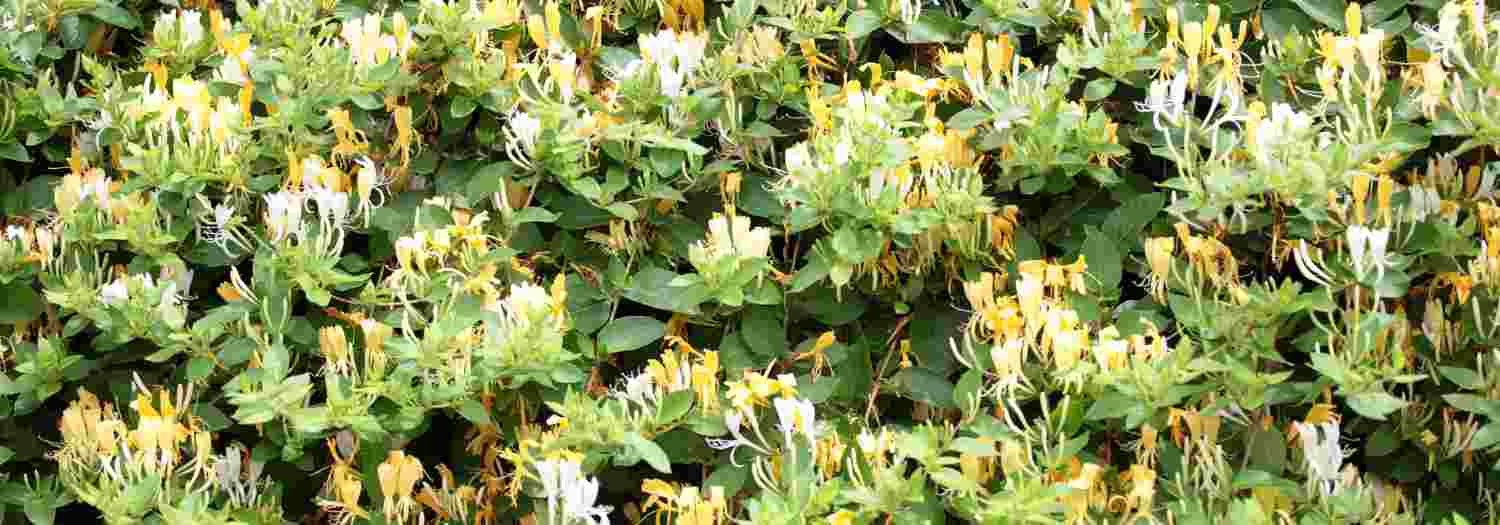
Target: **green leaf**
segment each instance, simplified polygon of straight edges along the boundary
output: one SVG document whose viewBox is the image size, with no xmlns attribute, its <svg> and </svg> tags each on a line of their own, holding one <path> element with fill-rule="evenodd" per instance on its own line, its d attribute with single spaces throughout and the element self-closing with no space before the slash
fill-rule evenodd
<svg viewBox="0 0 1500 525">
<path fill-rule="evenodd" d="M 1233 489 L 1237 491 L 1261 487 L 1268 487 L 1283 484 L 1284 480 L 1276 476 L 1266 472 L 1258 470 L 1244 470 L 1236 473 L 1231 482 Z"/>
<path fill-rule="evenodd" d="M 478 106 L 477 102 L 472 98 L 459 96 L 451 100 L 449 109 L 451 118 L 461 118 L 468 117 Z"/>
<path fill-rule="evenodd" d="M 1131 409 L 1140 403 L 1132 397 L 1111 391 L 1102 396 L 1089 407 L 1084 419 L 1091 421 L 1122 417 Z"/>
<path fill-rule="evenodd" d="M 1454 407 L 1464 411 L 1482 415 L 1495 419 L 1500 419 L 1500 401 L 1488 399 L 1470 394 L 1456 394 L 1443 395 L 1444 400 Z"/>
<path fill-rule="evenodd" d="M 56 511 L 57 509 L 40 500 L 29 500 L 22 506 L 23 513 L 32 525 L 52 525 L 55 523 Z"/>
<path fill-rule="evenodd" d="M 981 458 L 988 457 L 994 457 L 1000 455 L 993 440 L 985 441 L 969 437 L 961 437 L 954 440 L 949 448 L 962 454 Z"/>
<path fill-rule="evenodd" d="M 1249 453 L 1252 466 L 1276 474 L 1281 473 L 1286 467 L 1288 452 L 1287 444 L 1281 431 L 1273 426 L 1266 430 L 1252 429 L 1245 434 L 1246 446 Z"/>
<path fill-rule="evenodd" d="M 1314 29 L 1314 21 L 1306 15 L 1295 9 L 1281 7 L 1266 10 L 1262 12 L 1262 21 L 1265 32 L 1270 39 L 1281 40 L 1293 32 L 1306 33 Z"/>
<path fill-rule="evenodd" d="M 954 390 L 954 401 L 961 409 L 970 407 L 979 393 L 979 391 L 982 386 L 984 374 L 982 370 L 976 369 L 970 369 L 961 376 Z"/>
<path fill-rule="evenodd" d="M 349 96 L 352 103 L 361 109 L 368 111 L 375 111 L 383 108 L 384 104 L 380 99 L 369 93 L 361 93 Z"/>
<path fill-rule="evenodd" d="M 615 216 L 628 221 L 634 221 L 639 217 L 639 213 L 635 207 L 627 203 L 613 203 L 604 208 Z"/>
<path fill-rule="evenodd" d="M 696 395 L 690 388 L 670 393 L 663 398 L 658 406 L 656 421 L 658 425 L 669 425 L 685 415 L 691 410 Z"/>
<path fill-rule="evenodd" d="M 1346 400 L 1351 408 L 1362 416 L 1377 420 L 1385 420 L 1385 416 L 1406 406 L 1407 402 L 1382 391 L 1377 391 L 1351 396 Z"/>
<path fill-rule="evenodd" d="M 192 406 L 191 413 L 200 419 L 205 429 L 211 432 L 216 432 L 230 427 L 234 423 L 221 410 L 209 403 L 197 403 Z"/>
<path fill-rule="evenodd" d="M 636 456 L 645 461 L 654 469 L 663 474 L 671 474 L 671 461 L 663 449 L 654 442 L 646 439 L 639 434 L 633 432 L 626 435 L 624 441 L 626 445 Z"/>
<path fill-rule="evenodd" d="M 0 143 L 0 158 L 11 160 L 18 162 L 30 162 L 32 159 L 24 146 L 16 142 L 12 141 L 8 142 Z"/>
<path fill-rule="evenodd" d="M 1450 367 L 1444 366 L 1438 368 L 1442 376 L 1452 382 L 1465 389 L 1474 390 L 1481 389 L 1484 385 L 1482 378 L 1475 371 L 1465 368 Z"/>
<path fill-rule="evenodd" d="M 851 290 L 844 290 L 841 294 L 826 286 L 821 286 L 810 289 L 797 297 L 798 304 L 820 322 L 832 326 L 839 326 L 856 320 L 865 312 L 867 305 L 863 297 Z"/>
<path fill-rule="evenodd" d="M 616 353 L 636 350 L 662 338 L 665 334 L 665 324 L 653 318 L 642 316 L 629 316 L 613 320 L 601 330 L 598 336 L 599 343 L 609 353 Z"/>
<path fill-rule="evenodd" d="M 881 27 L 881 23 L 880 16 L 872 10 L 868 9 L 857 10 L 850 14 L 845 23 L 845 27 L 846 37 L 850 39 L 857 39 L 865 37 Z"/>
<path fill-rule="evenodd" d="M 726 496 L 731 497 L 742 489 L 749 477 L 749 466 L 736 466 L 730 463 L 725 463 L 715 467 L 703 484 L 704 489 L 710 489 L 715 486 L 722 487 Z"/>
<path fill-rule="evenodd" d="M 1367 457 L 1380 457 L 1385 456 L 1395 451 L 1400 445 L 1400 441 L 1392 428 L 1381 428 L 1371 433 L 1366 445 L 1364 448 L 1364 452 Z"/>
<path fill-rule="evenodd" d="M 1124 202 L 1110 213 L 1109 217 L 1103 225 L 1102 230 L 1123 246 L 1129 247 L 1132 251 L 1139 246 L 1141 229 L 1146 226 L 1161 212 L 1167 201 L 1165 194 L 1157 192 L 1138 195 Z"/>
<path fill-rule="evenodd" d="M 911 44 L 926 44 L 954 42 L 958 41 L 965 28 L 962 21 L 937 10 L 928 10 L 923 12 L 915 22 L 905 27 L 903 31 L 887 31 L 893 36 L 904 43 Z"/>
<path fill-rule="evenodd" d="M 140 25 L 140 21 L 138 17 L 129 10 L 123 8 L 112 3 L 99 2 L 94 10 L 89 14 L 101 21 L 114 26 L 129 30 L 137 29 Z"/>
<path fill-rule="evenodd" d="M 970 107 L 963 110 L 952 116 L 948 121 L 947 126 L 954 129 L 963 130 L 975 128 L 987 123 L 995 116 L 991 113 L 981 108 L 974 108 Z"/>
<path fill-rule="evenodd" d="M 895 383 L 908 391 L 911 399 L 929 404 L 939 408 L 947 409 L 956 408 L 954 401 L 954 385 L 942 377 L 926 369 L 913 367 L 901 370 L 893 379 Z"/>
<path fill-rule="evenodd" d="M 511 221 L 516 224 L 529 223 L 552 223 L 557 220 L 558 215 L 543 208 L 535 207 L 528 207 L 518 211 L 511 217 Z"/>
<path fill-rule="evenodd" d="M 464 188 L 465 196 L 471 205 L 489 198 L 493 195 L 502 191 L 506 181 L 510 179 L 514 171 L 514 167 L 510 162 L 502 161 L 487 164 L 473 173 L 466 175 L 469 179 Z"/>
<path fill-rule="evenodd" d="M 1112 94 L 1116 87 L 1117 83 L 1114 79 L 1106 77 L 1102 77 L 1089 82 L 1085 87 L 1084 96 L 1084 101 L 1095 101 L 1103 99 Z"/>
<path fill-rule="evenodd" d="M 1086 239 L 1080 255 L 1085 258 L 1088 275 L 1094 279 L 1087 283 L 1089 289 L 1112 295 L 1114 291 L 1118 289 L 1122 274 L 1122 256 L 1111 237 L 1089 226 Z"/>
<path fill-rule="evenodd" d="M 214 365 L 213 360 L 203 356 L 199 356 L 189 360 L 186 370 L 186 376 L 189 382 L 198 382 L 208 378 L 212 373 L 214 369 Z"/>
<path fill-rule="evenodd" d="M 1330 379 L 1335 383 L 1343 384 L 1347 379 L 1349 372 L 1343 363 L 1327 353 L 1314 353 L 1310 355 L 1311 362 L 1310 366 L 1324 376 Z"/>
<path fill-rule="evenodd" d="M 1362 17 L 1366 24 L 1374 23 L 1386 20 L 1403 8 L 1409 4 L 1408 0 L 1380 0 L 1366 4 L 1362 8 Z"/>
<path fill-rule="evenodd" d="M 1500 423 L 1495 422 L 1491 422 L 1482 427 L 1473 435 L 1469 444 L 1469 450 L 1482 451 L 1500 442 Z"/>
<path fill-rule="evenodd" d="M 704 302 L 712 293 L 704 286 L 674 287 L 668 284 L 678 277 L 676 273 L 654 267 L 647 267 L 632 277 L 630 286 L 625 290 L 624 297 L 652 308 L 691 315 L 699 314 L 698 305 Z"/>
<path fill-rule="evenodd" d="M 3 286 L 0 290 L 0 301 L 4 301 L 0 308 L 0 324 L 14 324 L 31 321 L 40 317 L 45 308 L 42 296 L 33 289 L 31 280 L 17 280 Z"/>
<path fill-rule="evenodd" d="M 459 414 L 466 420 L 477 425 L 488 425 L 492 424 L 489 412 L 481 402 L 473 399 L 466 399 L 459 405 L 458 410 Z"/>
<path fill-rule="evenodd" d="M 368 69 L 369 80 L 376 82 L 387 82 L 393 80 L 400 71 L 401 60 L 388 60 L 381 64 Z"/>
<path fill-rule="evenodd" d="M 1340 0 L 1292 0 L 1306 14 L 1315 20 L 1338 32 L 1345 32 L 1344 12 L 1347 4 Z"/>
<path fill-rule="evenodd" d="M 830 267 L 825 259 L 820 257 L 812 257 L 804 267 L 797 271 L 789 287 L 789 292 L 794 293 L 800 292 L 828 277 L 830 271 Z"/>
</svg>

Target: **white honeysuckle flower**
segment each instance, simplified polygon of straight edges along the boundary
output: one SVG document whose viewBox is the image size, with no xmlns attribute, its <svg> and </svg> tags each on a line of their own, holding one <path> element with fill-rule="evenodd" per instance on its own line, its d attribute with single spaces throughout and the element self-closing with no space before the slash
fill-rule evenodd
<svg viewBox="0 0 1500 525">
<path fill-rule="evenodd" d="M 173 309 L 181 304 L 181 299 L 177 292 L 178 290 L 176 282 L 168 282 L 161 288 L 161 292 L 159 300 L 159 308 L 165 317 L 169 315 Z"/>
<path fill-rule="evenodd" d="M 891 436 L 884 428 L 880 434 L 873 433 L 869 428 L 864 428 L 856 437 L 856 443 L 862 453 L 868 456 L 875 456 L 883 454 L 888 450 L 890 443 Z"/>
<path fill-rule="evenodd" d="M 411 236 L 399 238 L 394 244 L 394 248 L 397 254 L 400 265 L 403 270 L 410 270 L 410 264 L 413 258 L 425 259 L 424 251 L 425 245 L 424 240 Z"/>
<path fill-rule="evenodd" d="M 816 443 L 814 432 L 814 427 L 816 423 L 814 405 L 809 401 L 782 397 L 774 400 L 773 404 L 779 420 L 779 428 L 783 435 L 788 449 L 792 446 L 792 437 L 800 432 L 812 445 Z"/>
<path fill-rule="evenodd" d="M 869 111 L 867 102 L 870 97 L 867 93 L 862 90 L 853 90 L 846 94 L 845 105 L 850 119 L 856 121 L 863 121 L 865 116 Z"/>
<path fill-rule="evenodd" d="M 404 51 L 401 47 L 400 43 L 394 35 L 384 34 L 379 40 L 379 50 L 382 51 L 387 59 L 391 56 L 400 56 L 404 59 Z"/>
<path fill-rule="evenodd" d="M 892 188 L 896 190 L 900 200 L 904 201 L 911 191 L 916 181 L 916 177 L 902 175 L 896 172 L 881 169 L 871 175 L 869 188 L 867 192 L 869 200 L 874 201 L 880 198 L 887 188 Z"/>
<path fill-rule="evenodd" d="M 684 33 L 679 35 L 678 42 L 674 49 L 678 62 L 679 69 L 685 74 L 690 74 L 696 71 L 702 63 L 705 56 L 707 45 L 707 35 L 702 33 Z"/>
<path fill-rule="evenodd" d="M 549 311 L 551 298 L 546 289 L 538 285 L 530 283 L 512 285 L 510 294 L 505 301 L 505 308 L 513 317 L 529 320 Z"/>
<path fill-rule="evenodd" d="M 1316 425 L 1298 422 L 1293 423 L 1298 433 L 1308 470 L 1309 481 L 1320 486 L 1323 496 L 1330 496 L 1339 479 L 1345 453 L 1340 444 L 1340 430 L 1338 421 L 1331 421 Z"/>
<path fill-rule="evenodd" d="M 178 10 L 168 10 L 160 13 L 153 28 L 153 35 L 158 41 L 167 40 L 179 32 Z"/>
<path fill-rule="evenodd" d="M 179 17 L 180 29 L 180 40 L 184 47 L 192 47 L 203 41 L 205 36 L 205 31 L 201 21 L 202 15 L 198 10 L 186 10 L 181 13 Z"/>
<path fill-rule="evenodd" d="M 1500 174 L 1500 170 L 1490 169 L 1485 169 L 1482 174 L 1481 181 L 1476 190 L 1473 198 L 1477 199 L 1495 196 L 1496 192 L 1496 182 L 1497 174 Z"/>
<path fill-rule="evenodd" d="M 618 83 L 635 77 L 641 70 L 644 63 L 641 59 L 633 59 L 622 66 L 606 68 L 606 72 L 612 82 Z"/>
<path fill-rule="evenodd" d="M 676 69 L 665 64 L 658 64 L 658 70 L 660 81 L 660 87 L 662 95 L 672 98 L 679 97 L 682 93 L 682 89 L 684 81 L 684 75 Z"/>
<path fill-rule="evenodd" d="M 212 207 L 210 215 L 198 221 L 198 233 L 201 240 L 218 246 L 227 252 L 229 241 L 234 240 L 230 227 L 230 221 L 234 218 L 235 208 L 225 204 L 219 204 Z M 208 201 L 199 198 L 206 205 Z"/>
<path fill-rule="evenodd" d="M 309 156 L 304 158 L 300 161 L 302 173 L 302 180 L 307 182 L 310 185 L 318 185 L 322 178 L 324 171 L 324 166 L 321 159 L 316 156 Z"/>
<path fill-rule="evenodd" d="M 899 12 L 900 18 L 904 24 L 908 25 L 915 24 L 921 12 L 921 4 L 920 0 L 898 0 L 899 6 Z"/>
<path fill-rule="evenodd" d="M 671 99 L 683 95 L 685 86 L 703 62 L 707 46 L 707 34 L 687 33 L 677 33 L 669 29 L 650 35 L 640 35 L 639 42 L 641 52 L 645 61 L 655 66 L 660 82 L 661 93 Z"/>
<path fill-rule="evenodd" d="M 1435 26 L 1419 23 L 1414 26 L 1417 31 L 1423 38 L 1425 44 L 1432 54 L 1441 58 L 1446 65 L 1450 65 L 1449 56 L 1462 48 L 1458 32 L 1462 23 L 1464 4 L 1460 2 L 1449 2 L 1439 10 L 1439 23 Z"/>
<path fill-rule="evenodd" d="M 1255 143 L 1251 145 L 1251 151 L 1257 158 L 1265 160 L 1272 159 L 1279 153 L 1295 150 L 1302 151 L 1306 149 L 1314 123 L 1312 116 L 1297 111 L 1289 105 L 1282 103 L 1277 103 L 1272 106 L 1267 119 L 1260 126 L 1257 133 Z"/>
<path fill-rule="evenodd" d="M 1436 190 L 1420 186 L 1413 186 L 1408 188 L 1408 196 L 1407 217 L 1410 222 L 1419 222 L 1431 215 L 1439 213 L 1441 209 L 1441 197 Z"/>
<path fill-rule="evenodd" d="M 577 63 L 577 55 L 570 50 L 566 50 L 555 58 L 555 64 L 565 72 L 563 74 L 571 76 L 576 75 Z M 563 102 L 571 102 L 574 95 L 573 91 L 575 84 L 574 82 L 559 82 L 561 89 L 561 95 Z"/>
<path fill-rule="evenodd" d="M 651 374 L 642 371 L 632 375 L 627 375 L 622 384 L 623 388 L 613 393 L 614 397 L 633 403 L 645 410 L 656 403 L 656 393 Z"/>
<path fill-rule="evenodd" d="M 25 236 L 25 228 L 18 225 L 11 225 L 6 228 L 5 235 L 8 240 L 22 240 Z"/>
<path fill-rule="evenodd" d="M 674 31 L 668 29 L 652 34 L 639 35 L 638 42 L 644 59 L 653 63 L 670 62 L 676 55 L 674 49 L 677 44 L 677 38 Z"/>
<path fill-rule="evenodd" d="M 91 183 L 80 184 L 77 194 L 80 204 L 88 201 L 90 197 L 93 197 L 98 207 L 103 208 L 108 206 L 109 196 L 110 181 L 108 177 L 101 177 Z"/>
<path fill-rule="evenodd" d="M 724 417 L 725 425 L 731 436 L 731 439 L 706 439 L 705 441 L 708 446 L 717 450 L 730 450 L 730 459 L 732 465 L 739 467 L 735 454 L 738 448 L 747 447 L 761 454 L 769 454 L 769 451 L 745 437 L 741 429 L 745 415 L 737 410 L 729 410 Z"/>
<path fill-rule="evenodd" d="M 535 148 L 536 141 L 540 134 L 541 128 L 541 124 L 540 120 L 523 111 L 512 111 L 510 119 L 510 128 L 515 134 L 516 139 L 526 148 L 528 152 Z"/>
<path fill-rule="evenodd" d="M 1387 263 L 1387 247 L 1390 235 L 1390 228 L 1369 229 L 1363 226 L 1353 226 L 1346 230 L 1346 243 L 1349 249 L 1356 276 L 1362 279 L 1371 267 L 1377 272 L 1377 279 L 1383 278 L 1384 267 Z"/>
<path fill-rule="evenodd" d="M 563 480 L 565 478 L 576 477 L 579 467 L 577 463 L 558 459 L 547 459 L 536 463 L 540 482 L 551 514 L 555 514 L 555 510 L 561 497 Z"/>
<path fill-rule="evenodd" d="M 150 114 L 157 114 L 158 116 L 152 123 L 160 126 L 169 118 L 168 114 L 172 113 L 175 109 L 170 96 L 164 89 L 157 89 L 149 75 L 142 83 L 142 96 L 139 103 L 127 109 L 127 115 L 133 118 L 140 118 Z"/>
<path fill-rule="evenodd" d="M 365 210 L 383 205 L 385 197 L 384 189 L 391 182 L 388 177 L 384 177 L 371 159 L 367 157 L 356 158 L 356 163 L 360 166 L 356 174 L 356 191 L 360 198 L 360 209 Z"/>
<path fill-rule="evenodd" d="M 1346 243 L 1350 252 L 1351 258 L 1354 264 L 1356 274 L 1363 274 L 1363 266 L 1369 243 L 1368 241 L 1372 231 L 1362 226 L 1351 226 L 1346 231 Z"/>
<path fill-rule="evenodd" d="M 214 207 L 213 212 L 213 224 L 217 227 L 221 229 L 227 228 L 230 220 L 233 218 L 235 211 L 234 207 L 223 204 L 219 204 Z"/>
<path fill-rule="evenodd" d="M 320 221 L 331 228 L 341 228 L 347 220 L 350 207 L 348 193 L 331 190 L 314 183 L 309 183 L 307 193 L 312 199 L 316 206 Z"/>
<path fill-rule="evenodd" d="M 728 217 L 721 214 L 716 214 L 710 221 L 705 243 L 710 254 L 715 257 L 730 255 L 742 257 L 765 257 L 769 252 L 771 231 L 764 227 L 751 227 L 750 217 L 735 215 Z"/>
<path fill-rule="evenodd" d="M 185 293 L 190 289 L 193 279 L 195 273 L 191 270 L 186 270 L 174 273 L 169 272 L 167 268 L 163 268 L 158 277 L 157 282 L 165 283 L 170 285 L 174 288 L 173 292 L 181 291 Z"/>
<path fill-rule="evenodd" d="M 233 57 L 226 57 L 215 71 L 216 80 L 238 84 L 242 84 L 248 80 L 242 69 L 241 62 L 247 65 L 253 62 L 255 55 L 255 48 L 252 46 L 239 54 L 237 58 Z"/>
<path fill-rule="evenodd" d="M 570 523 L 576 520 L 595 525 L 605 525 L 609 523 L 608 514 L 612 507 L 595 505 L 599 489 L 598 479 L 585 478 L 582 473 L 580 464 L 575 461 L 559 459 L 547 459 L 536 463 L 539 476 L 548 507 L 548 514 L 555 519 L 559 517 L 563 518 L 562 523 Z"/>
<path fill-rule="evenodd" d="M 771 230 L 763 227 L 752 228 L 750 218 L 736 215 L 727 218 L 721 214 L 716 214 L 709 222 L 709 228 L 704 240 L 696 242 L 689 246 L 689 262 L 701 273 L 711 281 L 716 281 L 721 274 L 728 273 L 732 274 L 742 264 L 742 259 L 764 257 L 769 253 L 771 238 Z M 731 261 L 732 268 L 728 269 L 719 266 L 719 261 Z M 678 384 L 686 384 L 685 380 Z"/>
<path fill-rule="evenodd" d="M 405 50 L 394 36 L 382 34 L 381 29 L 384 17 L 371 13 L 363 17 L 344 23 L 341 28 L 340 35 L 349 49 L 354 60 L 358 65 L 367 67 L 380 65 L 393 56 L 404 56 Z"/>
<path fill-rule="evenodd" d="M 1137 110 L 1153 113 L 1153 125 L 1158 129 L 1164 129 L 1163 121 L 1169 123 L 1174 126 L 1179 125 L 1185 113 L 1187 74 L 1179 72 L 1171 80 L 1163 79 L 1154 80 L 1150 86 L 1146 103 L 1137 103 Z"/>
<path fill-rule="evenodd" d="M 583 521 L 595 525 L 608 525 L 611 507 L 596 505 L 599 488 L 599 484 L 596 478 L 586 478 L 579 476 L 563 487 L 564 513 L 572 519 Z"/>
<path fill-rule="evenodd" d="M 812 168 L 811 159 L 806 141 L 795 145 L 787 149 L 785 154 L 786 158 L 786 169 L 790 172 L 794 172 Z"/>
<path fill-rule="evenodd" d="M 291 235 L 301 236 L 302 228 L 303 196 L 297 193 L 286 191 L 275 192 L 264 196 L 267 204 L 267 225 L 270 230 L 275 241 L 280 241 Z"/>
<path fill-rule="evenodd" d="M 1333 279 L 1320 265 L 1320 263 L 1312 257 L 1310 245 L 1306 241 L 1298 240 L 1298 246 L 1293 252 L 1295 262 L 1303 274 L 1311 280 L 1321 286 L 1331 286 Z"/>
<path fill-rule="evenodd" d="M 533 165 L 531 159 L 535 151 L 537 140 L 541 131 L 541 122 L 524 111 L 512 111 L 509 120 L 509 125 L 504 129 L 507 136 L 506 150 L 507 154 L 512 161 L 526 169 L 531 169 Z"/>
<path fill-rule="evenodd" d="M 108 305 L 116 305 L 128 300 L 129 292 L 125 279 L 118 278 L 101 288 L 99 295 L 101 301 Z"/>
<path fill-rule="evenodd" d="M 220 103 L 216 105 L 209 118 L 209 128 L 214 144 L 225 151 L 231 152 L 239 150 L 242 141 L 237 134 L 230 131 L 243 120 L 243 113 L 238 103 L 225 101 L 227 99 L 220 99 Z M 230 156 L 226 155 L 220 158 L 228 160 Z"/>
</svg>

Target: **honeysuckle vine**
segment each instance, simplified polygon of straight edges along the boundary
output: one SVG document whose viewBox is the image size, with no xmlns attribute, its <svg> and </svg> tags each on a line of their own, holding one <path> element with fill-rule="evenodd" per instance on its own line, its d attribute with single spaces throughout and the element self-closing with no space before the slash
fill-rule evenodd
<svg viewBox="0 0 1500 525">
<path fill-rule="evenodd" d="M 1500 160 L 1500 16 L 1483 1 L 1142 2 L 1134 0 L 740 0 L 476 1 L 244 0 L 236 3 L 22 0 L 0 12 L 0 394 L 0 516 L 40 523 L 593 524 L 1213 523 L 1499 523 L 1500 386 L 1493 347 L 1500 342 Z"/>
</svg>

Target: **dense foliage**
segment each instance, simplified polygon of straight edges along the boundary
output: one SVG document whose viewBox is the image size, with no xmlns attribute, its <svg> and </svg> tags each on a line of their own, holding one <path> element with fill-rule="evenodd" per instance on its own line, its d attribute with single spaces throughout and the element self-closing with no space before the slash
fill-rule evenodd
<svg viewBox="0 0 1500 525">
<path fill-rule="evenodd" d="M 371 0 L 13 0 L 0 7 L 0 418 L 0 517 L 40 524 L 689 524 L 1185 523 L 1189 524 L 1500 523 L 1500 213 L 1500 18 L 1480 0 L 1278 0 L 1167 4 L 1149 0 L 431 0 L 402 4 Z"/>
</svg>

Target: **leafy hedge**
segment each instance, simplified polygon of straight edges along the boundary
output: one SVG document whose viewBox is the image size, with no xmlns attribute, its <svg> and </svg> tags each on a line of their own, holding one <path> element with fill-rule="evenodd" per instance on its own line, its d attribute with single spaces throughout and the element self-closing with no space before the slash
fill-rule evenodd
<svg viewBox="0 0 1500 525">
<path fill-rule="evenodd" d="M 1495 523 L 1500 462 L 1500 233 L 1500 18 L 1480 0 L 1154 2 L 1130 0 L 583 0 L 261 1 L 13 0 L 0 7 L 0 327 L 1 517 L 41 524 L 595 524 L 1218 523 Z"/>
</svg>

